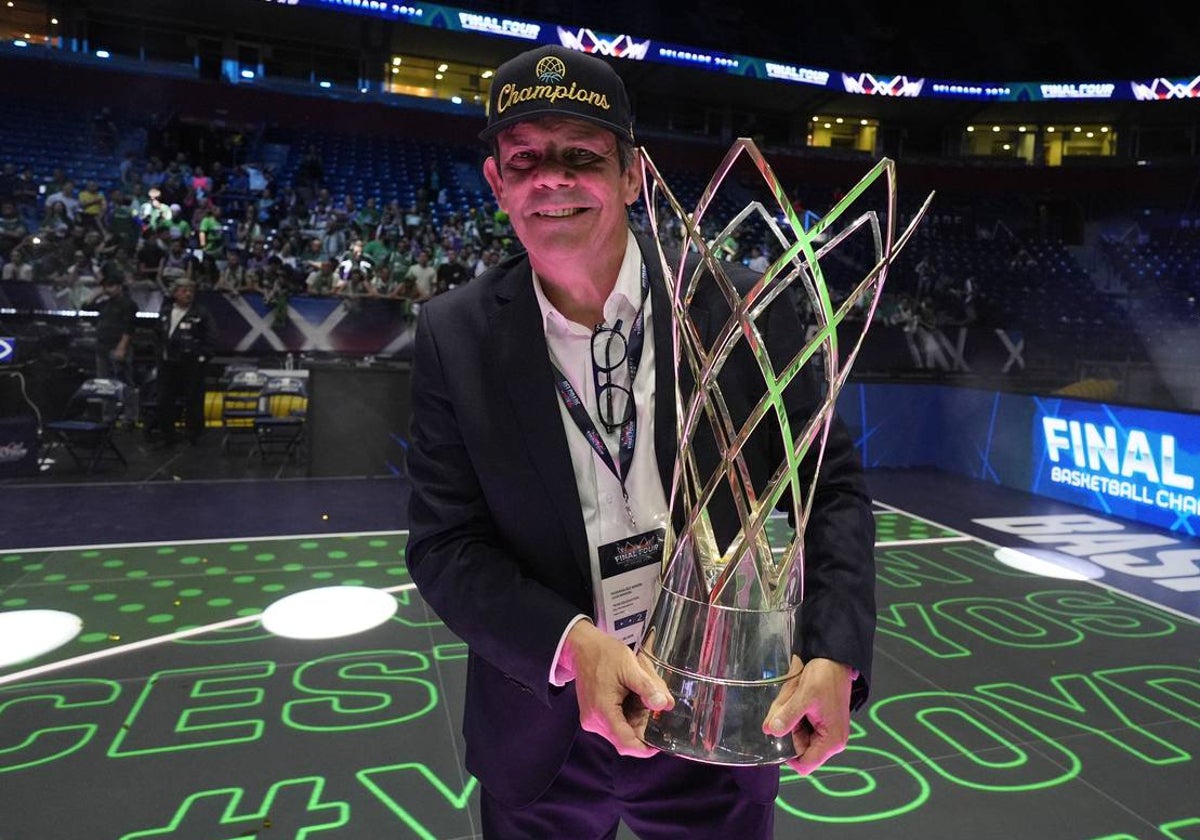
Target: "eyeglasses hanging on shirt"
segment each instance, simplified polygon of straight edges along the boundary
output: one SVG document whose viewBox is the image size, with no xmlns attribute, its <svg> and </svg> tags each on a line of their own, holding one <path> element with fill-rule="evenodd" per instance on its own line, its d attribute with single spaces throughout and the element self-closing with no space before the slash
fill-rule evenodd
<svg viewBox="0 0 1200 840">
<path fill-rule="evenodd" d="M 625 506 L 631 525 L 637 527 L 625 483 L 632 461 L 636 442 L 637 418 L 632 389 L 640 362 L 644 343 L 644 310 L 649 291 L 648 272 L 643 262 L 641 273 L 642 298 L 628 340 L 621 332 L 622 322 L 619 318 L 613 327 L 597 326 L 592 336 L 592 371 L 600 422 L 610 434 L 619 430 L 618 463 L 614 463 L 608 448 L 573 386 L 555 364 L 556 385 L 559 395 L 573 420 L 599 458 L 620 482 Z M 629 387 L 612 382 L 612 374 L 623 364 L 627 367 Z"/>
<path fill-rule="evenodd" d="M 621 330 L 623 323 L 619 318 L 611 328 L 599 323 L 595 328 L 591 340 L 592 368 L 593 382 L 599 420 L 608 433 L 614 433 L 636 413 L 632 389 L 633 377 L 630 373 L 629 388 L 613 380 L 613 373 L 626 363 L 629 357 L 627 340 Z"/>
</svg>

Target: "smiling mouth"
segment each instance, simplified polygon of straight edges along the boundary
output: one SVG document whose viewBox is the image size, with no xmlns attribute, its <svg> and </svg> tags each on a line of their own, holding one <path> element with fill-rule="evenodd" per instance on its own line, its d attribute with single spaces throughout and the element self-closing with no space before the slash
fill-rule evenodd
<svg viewBox="0 0 1200 840">
<path fill-rule="evenodd" d="M 586 208 L 575 207 L 541 211 L 539 211 L 535 214 L 542 217 L 555 218 L 564 218 L 576 215 L 585 212 Z"/>
</svg>

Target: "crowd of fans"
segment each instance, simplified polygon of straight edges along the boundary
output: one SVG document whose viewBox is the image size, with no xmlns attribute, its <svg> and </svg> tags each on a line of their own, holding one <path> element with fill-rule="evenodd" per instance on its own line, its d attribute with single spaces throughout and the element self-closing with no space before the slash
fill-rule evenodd
<svg viewBox="0 0 1200 840">
<path fill-rule="evenodd" d="M 320 168 L 309 166 L 297 184 L 279 185 L 271 168 L 195 161 L 181 151 L 168 164 L 127 153 L 106 192 L 96 180 L 86 180 L 80 189 L 71 174 L 59 168 L 39 183 L 30 169 L 10 160 L 0 171 L 0 275 L 3 279 L 52 283 L 65 308 L 76 308 L 92 294 L 108 264 L 117 266 L 131 285 L 154 285 L 166 292 L 176 279 L 191 279 L 197 287 L 235 294 L 258 292 L 271 302 L 297 295 L 367 296 L 397 299 L 412 305 L 470 279 L 519 247 L 504 214 L 486 201 L 465 210 L 445 206 L 445 194 L 422 187 L 409 207 L 368 197 L 360 203 L 353 194 L 335 196 L 321 183 Z"/>
<path fill-rule="evenodd" d="M 19 159 L 0 163 L 0 279 L 51 284 L 62 310 L 79 310 L 93 296 L 104 274 L 119 273 L 131 288 L 157 288 L 166 296 L 176 280 L 191 280 L 197 288 L 235 295 L 258 292 L 269 305 L 284 306 L 289 298 L 303 295 L 391 299 L 402 303 L 396 310 L 409 316 L 421 301 L 467 281 L 521 248 L 504 213 L 486 199 L 451 202 L 435 166 L 428 167 L 423 184 L 394 184 L 393 194 L 414 195 L 411 202 L 331 191 L 317 146 L 308 146 L 284 179 L 271 166 L 245 162 L 249 145 L 205 136 L 203 143 L 180 143 L 178 130 L 149 130 L 139 146 L 105 114 L 106 131 L 92 131 L 92 140 L 112 162 L 112 172 L 98 177 L 95 168 L 78 174 L 62 167 L 41 178 Z M 999 290 L 995 279 L 975 274 L 987 266 L 956 266 L 936 256 L 964 237 L 957 223 L 946 229 L 935 209 L 889 278 L 889 293 L 877 312 L 883 322 L 905 327 L 906 333 L 937 335 L 939 328 L 993 323 Z M 761 271 L 779 254 L 778 242 L 761 226 L 749 225 L 717 242 L 718 230 L 706 231 L 721 258 L 744 263 Z M 825 278 L 839 299 L 855 285 L 874 260 L 844 242 L 836 260 L 825 259 Z M 1038 260 L 1022 248 L 999 273 L 1008 276 L 1039 273 Z M 973 238 L 969 247 L 978 257 L 1005 253 L 992 235 Z M 669 219 L 659 233 L 677 242 L 682 238 L 679 219 Z M 650 228 L 644 212 L 635 206 L 631 220 L 643 232 Z M 1012 249 L 1024 241 L 1009 234 Z M 1018 320 L 1019 309 L 1003 317 Z"/>
</svg>

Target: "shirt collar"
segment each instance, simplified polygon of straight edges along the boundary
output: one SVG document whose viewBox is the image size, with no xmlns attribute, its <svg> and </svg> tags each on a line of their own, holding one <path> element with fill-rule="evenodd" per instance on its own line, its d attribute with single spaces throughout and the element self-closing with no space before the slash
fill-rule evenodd
<svg viewBox="0 0 1200 840">
<path fill-rule="evenodd" d="M 616 283 L 603 308 L 606 324 L 612 324 L 620 317 L 626 325 L 630 323 L 642 301 L 641 280 L 641 252 L 631 228 L 627 233 L 627 244 Z M 560 334 L 570 332 L 590 334 L 591 330 L 567 319 L 549 302 L 536 271 L 532 271 L 535 294 L 542 314 L 543 330 L 548 333 L 554 331 Z"/>
</svg>

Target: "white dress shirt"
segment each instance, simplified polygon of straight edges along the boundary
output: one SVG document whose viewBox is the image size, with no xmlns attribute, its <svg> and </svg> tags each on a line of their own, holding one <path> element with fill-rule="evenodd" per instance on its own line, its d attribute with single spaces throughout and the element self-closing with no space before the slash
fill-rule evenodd
<svg viewBox="0 0 1200 840">
<path fill-rule="evenodd" d="M 596 454 L 562 402 L 558 400 L 578 489 L 587 534 L 598 626 L 605 627 L 601 597 L 598 546 L 654 529 L 668 527 L 669 510 L 656 459 L 653 430 L 655 399 L 655 352 L 651 300 L 644 301 L 644 343 L 633 389 L 637 417 L 635 449 L 625 485 L 634 522 L 630 522 L 620 481 Z M 619 470 L 618 442 L 619 430 L 609 433 L 600 422 L 592 370 L 591 347 L 593 329 L 569 320 L 550 304 L 535 271 L 534 286 L 543 317 L 543 326 L 551 360 L 575 388 Z M 642 257 L 634 235 L 630 232 L 618 279 L 603 308 L 605 325 L 611 327 L 620 319 L 622 332 L 627 340 L 642 302 L 641 273 Z M 558 657 L 572 622 L 564 633 L 550 674 L 554 684 L 563 684 L 556 674 Z M 626 365 L 612 371 L 613 380 L 628 387 Z"/>
</svg>

